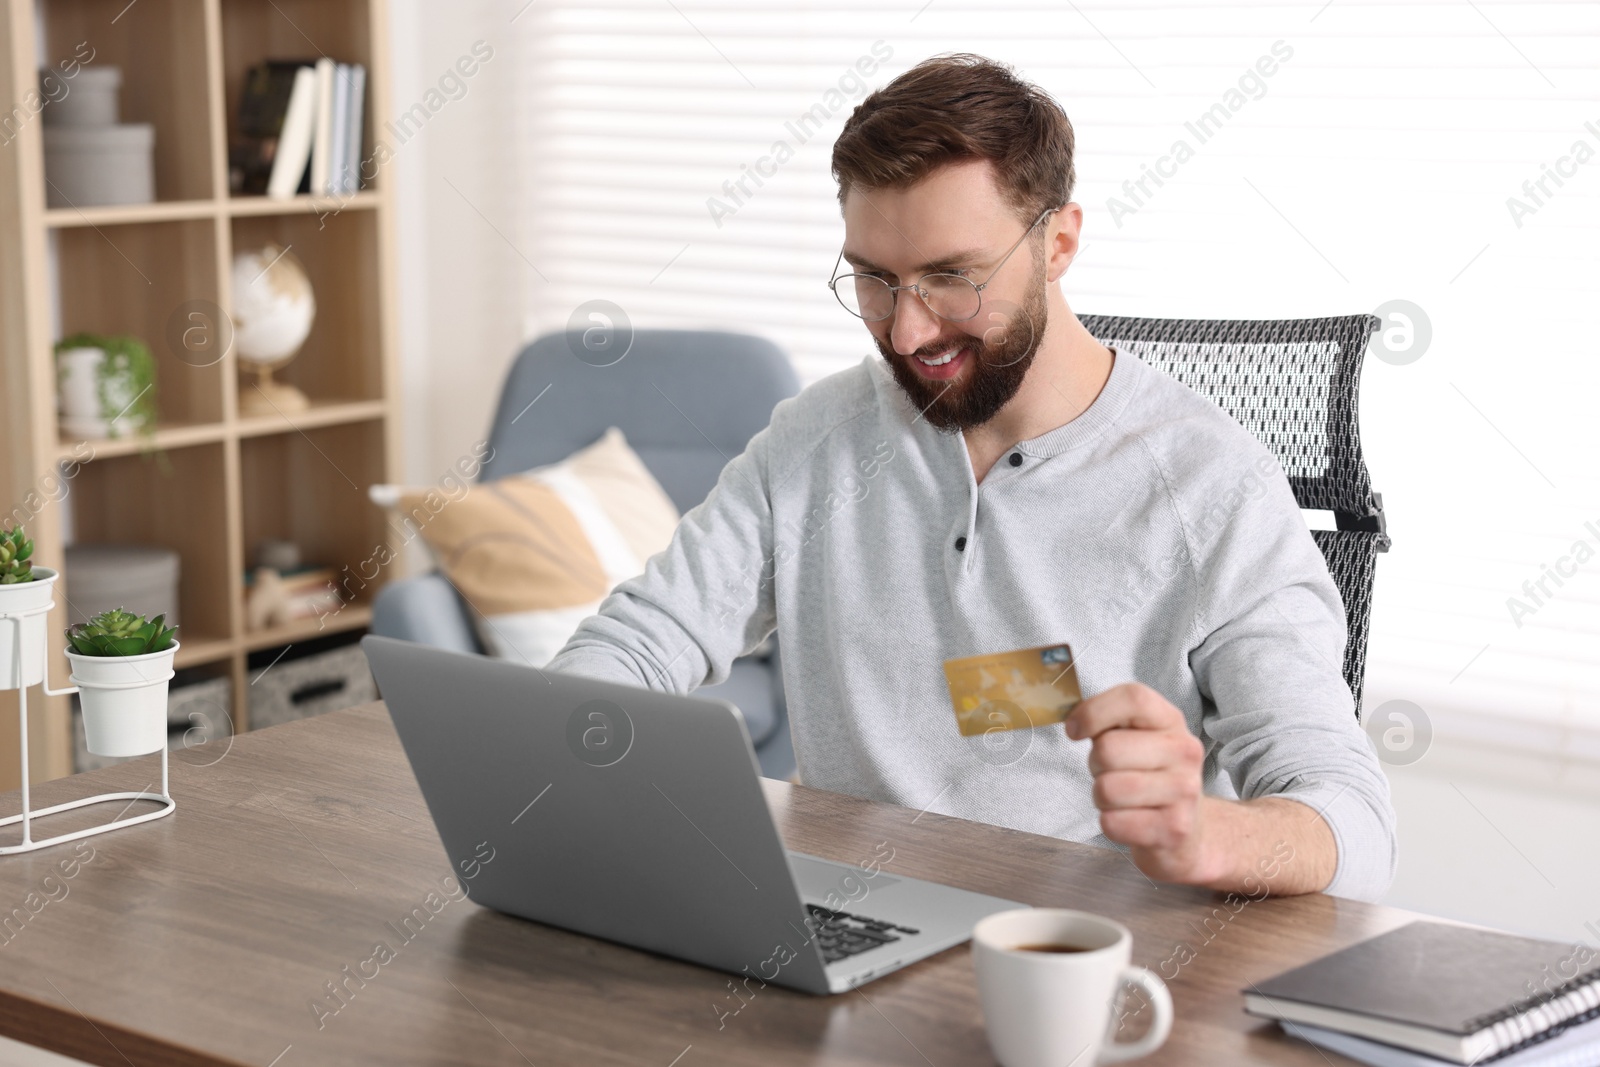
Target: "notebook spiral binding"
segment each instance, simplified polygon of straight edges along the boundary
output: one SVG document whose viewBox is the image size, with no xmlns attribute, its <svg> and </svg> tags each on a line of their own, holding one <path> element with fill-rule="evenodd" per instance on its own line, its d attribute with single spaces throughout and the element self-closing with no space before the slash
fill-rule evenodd
<svg viewBox="0 0 1600 1067">
<path fill-rule="evenodd" d="M 1573 1026 L 1600 1017 L 1600 967 L 1594 967 L 1558 985 L 1542 996 L 1514 1002 L 1505 1009 L 1473 1019 L 1465 1026 L 1469 1033 L 1491 1028 L 1495 1048 L 1476 1062 L 1480 1064 L 1488 1063 L 1556 1036 Z"/>
</svg>

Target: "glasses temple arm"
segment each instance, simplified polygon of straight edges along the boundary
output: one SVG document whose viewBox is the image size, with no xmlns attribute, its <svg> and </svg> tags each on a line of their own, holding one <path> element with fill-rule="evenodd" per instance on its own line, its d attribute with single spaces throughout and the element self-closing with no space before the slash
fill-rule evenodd
<svg viewBox="0 0 1600 1067">
<path fill-rule="evenodd" d="M 974 283 L 974 287 L 981 293 L 986 288 L 993 278 L 1026 239 L 1043 220 L 1060 208 L 1048 208 L 1028 227 L 1002 259 L 991 271 L 988 278 L 982 283 Z"/>
<path fill-rule="evenodd" d="M 838 267 L 842 259 L 842 245 L 834 266 L 831 270 L 829 284 L 830 289 L 834 287 L 837 279 Z"/>
</svg>

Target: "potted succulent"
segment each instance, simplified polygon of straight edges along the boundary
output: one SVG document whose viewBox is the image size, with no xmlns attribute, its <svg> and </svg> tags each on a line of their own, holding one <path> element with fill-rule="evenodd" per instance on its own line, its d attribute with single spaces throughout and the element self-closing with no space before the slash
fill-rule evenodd
<svg viewBox="0 0 1600 1067">
<path fill-rule="evenodd" d="M 157 417 L 155 390 L 156 363 L 146 345 L 135 337 L 123 335 L 107 337 L 81 332 L 63 339 L 55 345 L 61 427 L 65 436 L 76 438 L 117 438 L 153 432 Z"/>
<path fill-rule="evenodd" d="M 52 601 L 53 585 L 58 576 L 56 571 L 32 565 L 33 542 L 27 538 L 20 525 L 0 533 L 0 615 L 20 615 L 30 613 L 11 622 L 0 623 L 0 691 L 39 684 L 44 679 L 46 618 L 44 610 Z M 21 630 L 22 659 L 19 665 L 16 658 L 18 626 Z"/>
<path fill-rule="evenodd" d="M 71 684 L 78 686 L 88 751 L 102 756 L 132 756 L 162 750 L 167 740 L 167 700 L 174 656 L 180 645 L 173 638 L 177 627 L 164 627 L 164 614 L 150 620 L 119 608 L 99 615 L 66 631 L 69 648 L 66 654 L 72 665 Z"/>
</svg>

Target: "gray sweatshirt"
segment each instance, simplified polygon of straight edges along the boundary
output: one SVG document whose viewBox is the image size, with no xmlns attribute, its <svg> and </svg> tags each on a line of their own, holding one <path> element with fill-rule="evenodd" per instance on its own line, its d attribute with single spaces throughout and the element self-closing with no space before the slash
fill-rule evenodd
<svg viewBox="0 0 1600 1067">
<path fill-rule="evenodd" d="M 611 593 L 548 666 L 552 669 L 680 693 L 727 679 L 731 662 L 777 630 L 791 728 L 801 780 L 812 786 L 1105 847 L 1086 764 L 1091 745 L 1051 727 L 964 738 L 959 734 L 941 664 L 949 658 L 1070 643 L 1085 696 L 1134 680 L 1152 687 L 1185 713 L 1190 730 L 1206 741 L 1205 791 L 1227 798 L 1292 797 L 1322 813 L 1337 841 L 1339 865 L 1327 892 L 1371 901 L 1387 890 L 1398 859 L 1387 781 L 1357 720 L 1341 670 L 1346 631 L 1341 599 L 1276 460 L 1252 435 L 1212 403 L 1127 352 L 1117 352 L 1107 383 L 1089 409 L 1065 425 L 1016 445 L 977 483 L 962 436 L 940 432 L 921 419 L 877 355 L 816 383 L 775 407 L 770 424 L 723 471 L 708 498 L 683 516 L 669 547 Z"/>
</svg>

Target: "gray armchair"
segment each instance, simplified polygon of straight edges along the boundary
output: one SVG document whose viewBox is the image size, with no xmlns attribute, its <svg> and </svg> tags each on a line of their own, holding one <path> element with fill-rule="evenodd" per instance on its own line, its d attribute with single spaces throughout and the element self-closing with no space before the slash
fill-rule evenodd
<svg viewBox="0 0 1600 1067">
<path fill-rule="evenodd" d="M 682 513 L 699 503 L 713 487 L 723 466 L 768 422 L 774 405 L 800 390 L 791 362 L 777 346 L 760 338 L 733 333 L 679 330 L 638 330 L 624 358 L 608 366 L 595 366 L 576 357 L 578 334 L 552 333 L 530 343 L 517 357 L 504 384 L 488 442 L 494 449 L 479 478 L 487 481 L 560 460 L 595 440 L 616 425 Z M 372 633 L 464 652 L 483 653 L 464 603 L 442 574 L 389 582 L 374 600 Z M 743 712 L 764 775 L 785 778 L 796 769 L 782 688 L 779 654 L 775 637 L 768 650 L 736 660 L 727 682 L 698 691 L 733 702 Z"/>
</svg>

